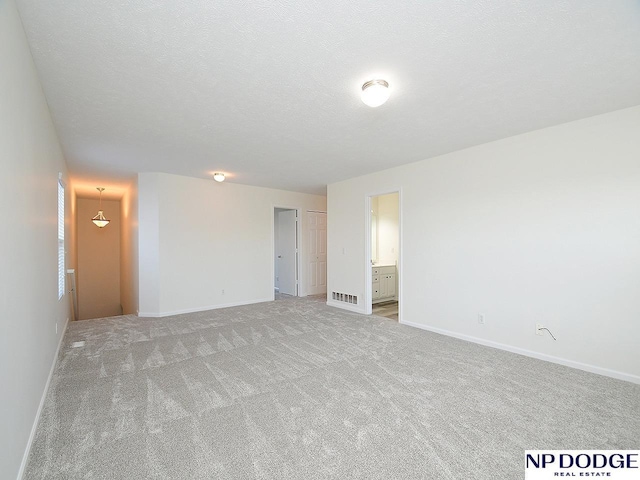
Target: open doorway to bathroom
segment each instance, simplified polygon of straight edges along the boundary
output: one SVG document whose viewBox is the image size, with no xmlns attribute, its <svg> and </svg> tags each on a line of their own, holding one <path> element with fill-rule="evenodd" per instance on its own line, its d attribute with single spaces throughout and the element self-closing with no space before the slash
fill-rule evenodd
<svg viewBox="0 0 640 480">
<path fill-rule="evenodd" d="M 398 321 L 399 317 L 399 283 L 400 235 L 399 212 L 399 196 L 398 192 L 370 197 L 370 214 L 371 236 L 370 244 L 371 260 L 371 310 L 373 314 L 389 318 Z"/>
<path fill-rule="evenodd" d="M 281 294 L 293 296 L 299 296 L 298 286 L 299 284 L 298 266 L 299 262 L 298 255 L 298 213 L 297 209 L 289 208 L 282 208 L 274 207 L 274 214 L 274 286 L 275 294 Z"/>
</svg>

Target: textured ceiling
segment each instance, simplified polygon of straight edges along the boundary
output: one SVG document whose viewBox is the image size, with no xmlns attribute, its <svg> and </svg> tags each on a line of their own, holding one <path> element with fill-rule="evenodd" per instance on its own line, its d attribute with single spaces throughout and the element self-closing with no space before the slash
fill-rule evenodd
<svg viewBox="0 0 640 480">
<path fill-rule="evenodd" d="M 572 120 L 640 104 L 640 2 L 633 0 L 448 1 L 326 0 L 321 2 L 208 0 L 110 2 L 102 0 L 17 0 L 32 51 L 72 175 L 88 182 L 127 181 L 137 172 L 158 171 L 204 178 L 218 170 L 231 173 L 228 181 L 323 194 L 328 183 Z M 376 75 L 387 79 L 393 89 L 389 102 L 374 110 L 359 100 L 360 85 Z"/>
</svg>

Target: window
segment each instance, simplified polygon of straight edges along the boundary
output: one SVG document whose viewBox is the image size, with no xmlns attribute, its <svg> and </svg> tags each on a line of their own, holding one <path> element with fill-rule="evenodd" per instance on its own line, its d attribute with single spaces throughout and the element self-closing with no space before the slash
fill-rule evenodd
<svg viewBox="0 0 640 480">
<path fill-rule="evenodd" d="M 64 187 L 61 180 L 59 180 L 58 185 L 58 296 L 59 300 L 64 296 L 65 288 L 65 256 L 64 233 L 65 222 L 64 193 Z"/>
</svg>

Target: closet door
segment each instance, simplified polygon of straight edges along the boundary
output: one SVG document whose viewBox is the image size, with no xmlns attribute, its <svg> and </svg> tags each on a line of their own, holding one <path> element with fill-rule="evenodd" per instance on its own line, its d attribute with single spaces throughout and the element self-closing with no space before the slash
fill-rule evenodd
<svg viewBox="0 0 640 480">
<path fill-rule="evenodd" d="M 308 283 L 307 287 L 309 295 L 314 295 L 326 293 L 327 285 L 327 214 L 323 212 L 307 212 L 308 224 L 308 242 L 309 248 L 308 279 Z"/>
</svg>

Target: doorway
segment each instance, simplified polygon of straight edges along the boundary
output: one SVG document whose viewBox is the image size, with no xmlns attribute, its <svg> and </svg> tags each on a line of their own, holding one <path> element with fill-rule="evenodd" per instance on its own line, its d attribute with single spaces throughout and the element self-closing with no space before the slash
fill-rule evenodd
<svg viewBox="0 0 640 480">
<path fill-rule="evenodd" d="M 368 243 L 369 263 L 367 267 L 370 275 L 370 286 L 369 305 L 371 313 L 398 321 L 400 310 L 400 260 L 401 256 L 400 215 L 400 196 L 398 191 L 390 193 L 370 196 L 368 204 L 370 232 L 370 237 Z"/>
<path fill-rule="evenodd" d="M 121 294 L 120 288 L 121 274 L 120 249 L 121 243 L 120 232 L 121 224 L 120 219 L 121 205 L 120 200 L 104 200 L 100 203 L 97 198 L 89 198 L 77 197 L 76 202 L 77 261 L 76 276 L 77 285 L 76 289 L 78 308 L 77 315 L 79 320 L 101 318 L 122 315 Z M 91 220 L 100 207 L 111 221 L 105 228 L 98 228 Z"/>
<path fill-rule="evenodd" d="M 298 277 L 298 213 L 297 209 L 274 207 L 274 289 L 276 293 L 294 296 L 298 296 Z"/>
</svg>

